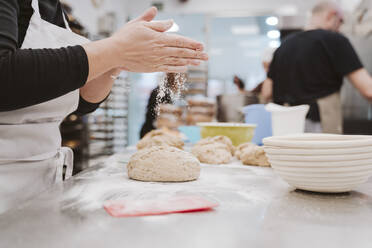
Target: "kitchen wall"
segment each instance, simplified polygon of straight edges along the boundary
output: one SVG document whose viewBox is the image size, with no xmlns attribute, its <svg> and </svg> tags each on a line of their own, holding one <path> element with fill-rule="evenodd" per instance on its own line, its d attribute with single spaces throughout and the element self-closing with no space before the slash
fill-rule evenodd
<svg viewBox="0 0 372 248">
<path fill-rule="evenodd" d="M 132 17 L 139 14 L 153 3 L 164 3 L 164 12 L 179 14 L 185 14 L 202 13 L 206 14 L 231 15 L 231 14 L 238 15 L 244 14 L 245 15 L 254 15 L 252 16 L 260 15 L 275 14 L 279 16 L 296 16 L 303 17 L 305 20 L 311 8 L 320 0 L 259 0 L 261 1 L 253 0 L 189 0 L 185 3 L 182 3 L 178 0 L 127 0 L 128 8 L 128 15 Z M 336 0 L 343 8 L 347 12 L 352 11 L 362 0 Z M 303 20 L 297 25 L 302 25 Z"/>
<path fill-rule="evenodd" d="M 319 0 L 259 0 L 261 1 L 253 0 L 190 0 L 186 3 L 182 3 L 178 0 L 76 0 L 62 0 L 72 6 L 75 14 L 91 32 L 97 33 L 97 22 L 98 18 L 108 11 L 112 11 L 116 13 L 118 17 L 119 25 L 124 24 L 128 16 L 134 17 L 140 14 L 144 10 L 154 3 L 164 3 L 164 12 L 171 13 L 186 13 L 190 14 L 197 13 L 210 13 L 223 15 L 238 14 L 262 15 L 269 14 L 274 14 L 286 16 L 292 16 L 297 15 L 305 17 L 311 8 Z M 347 11 L 352 11 L 361 0 L 337 0 L 343 7 Z M 98 7 L 93 6 L 93 2 L 98 3 Z"/>
<path fill-rule="evenodd" d="M 115 13 L 117 18 L 117 27 L 123 26 L 129 17 L 134 17 L 142 13 L 143 11 L 154 3 L 159 2 L 164 4 L 164 12 L 176 14 L 185 14 L 204 13 L 218 15 L 260 15 L 275 14 L 279 16 L 297 16 L 298 18 L 289 22 L 284 19 L 283 22 L 287 25 L 301 26 L 305 23 L 307 15 L 312 7 L 318 0 L 260 0 L 261 1 L 253 0 L 190 0 L 186 3 L 182 3 L 178 0 L 76 0 L 62 0 L 72 6 L 75 15 L 87 29 L 90 33 L 94 35 L 98 33 L 98 21 L 100 17 L 109 12 Z M 352 11 L 361 0 L 337 0 L 347 12 Z M 93 3 L 97 3 L 99 7 L 95 7 Z"/>
<path fill-rule="evenodd" d="M 352 85 L 346 78 L 342 90 L 343 114 L 346 119 L 353 119 L 372 120 L 372 107 L 370 103 L 365 99 L 361 95 Z M 354 37 L 350 35 L 348 37 L 356 50 L 365 68 L 372 74 L 372 37 L 365 38 L 361 37 Z"/>
<path fill-rule="evenodd" d="M 177 0 L 147 0 L 135 1 L 133 0 L 128 2 L 129 12 L 132 15 L 136 15 L 149 6 L 154 2 L 159 2 L 164 3 L 164 12 L 183 13 L 216 13 L 225 14 L 229 12 L 241 12 L 254 15 L 271 13 L 274 11 L 281 14 L 290 15 L 302 13 L 308 9 L 316 0 L 309 0 L 305 1 L 301 0 L 266 0 L 262 1 L 250 0 L 228 0 L 230 1 L 222 0 L 190 0 L 186 3 L 182 3 Z"/>
<path fill-rule="evenodd" d="M 305 17 L 311 8 L 319 0 L 259 0 L 261 1 L 253 0 L 190 0 L 186 3 L 182 3 L 178 0 L 62 0 L 73 7 L 75 16 L 84 24 L 91 33 L 97 34 L 97 23 L 99 18 L 108 12 L 114 12 L 117 16 L 119 26 L 123 25 L 126 21 L 128 16 L 133 17 L 138 15 L 154 3 L 164 3 L 164 12 L 177 14 L 184 13 L 192 14 L 197 13 L 203 13 L 223 15 L 229 15 L 233 14 L 238 15 L 257 15 L 276 14 L 280 16 L 300 16 Z M 343 7 L 347 11 L 352 11 L 361 0 L 337 0 Z M 98 7 L 95 7 L 93 3 L 97 3 Z"/>
</svg>

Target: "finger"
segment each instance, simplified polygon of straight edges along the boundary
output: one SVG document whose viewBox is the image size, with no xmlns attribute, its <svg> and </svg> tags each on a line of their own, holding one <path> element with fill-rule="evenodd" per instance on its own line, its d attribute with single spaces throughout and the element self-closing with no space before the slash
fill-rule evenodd
<svg viewBox="0 0 372 248">
<path fill-rule="evenodd" d="M 176 66 L 168 65 L 165 65 L 158 67 L 158 71 L 160 72 L 175 73 L 185 73 L 187 70 L 187 66 Z"/>
<path fill-rule="evenodd" d="M 166 58 L 163 63 L 167 65 L 178 66 L 195 65 L 199 65 L 201 61 L 192 59 L 188 59 L 172 57 L 170 58 Z"/>
<path fill-rule="evenodd" d="M 203 44 L 192 39 L 175 34 L 164 34 L 164 37 L 162 41 L 165 46 L 172 47 L 188 48 L 200 51 L 202 51 L 205 49 L 204 48 Z"/>
<path fill-rule="evenodd" d="M 201 63 L 201 61 L 199 60 L 190 60 L 190 65 L 197 66 L 199 66 Z"/>
<path fill-rule="evenodd" d="M 138 17 L 133 20 L 134 22 L 137 21 L 144 21 L 149 22 L 153 20 L 157 14 L 157 9 L 156 7 L 152 7 L 148 9 L 142 14 L 142 15 Z"/>
<path fill-rule="evenodd" d="M 172 57 L 183 58 L 196 59 L 200 60 L 204 60 L 204 61 L 208 60 L 208 55 L 205 53 L 200 51 L 196 51 L 191 49 L 183 48 L 170 47 L 166 47 L 159 50 L 159 54 L 156 55 L 161 56 Z"/>
<path fill-rule="evenodd" d="M 173 20 L 166 20 L 164 21 L 154 21 L 145 23 L 144 25 L 156 31 L 160 32 L 164 32 L 168 30 L 172 27 L 173 24 Z"/>
</svg>

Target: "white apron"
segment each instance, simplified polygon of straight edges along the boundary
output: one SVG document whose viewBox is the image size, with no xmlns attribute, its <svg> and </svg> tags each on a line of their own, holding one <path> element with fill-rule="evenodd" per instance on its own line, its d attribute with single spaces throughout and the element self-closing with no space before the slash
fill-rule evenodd
<svg viewBox="0 0 372 248">
<path fill-rule="evenodd" d="M 337 92 L 322 98 L 317 99 L 317 103 L 319 108 L 319 112 L 321 121 L 319 122 L 315 122 L 307 119 L 305 125 L 305 132 L 316 133 L 343 134 L 343 119 L 340 92 Z"/>
<path fill-rule="evenodd" d="M 73 161 L 73 154 L 71 149 L 65 147 L 61 147 L 61 138 L 59 127 L 64 118 L 69 114 L 77 109 L 79 98 L 79 89 L 65 95 L 43 103 L 20 109 L 14 111 L 0 112 L 0 213 L 15 207 L 32 198 L 49 188 L 54 184 L 62 181 L 63 166 L 67 166 L 66 173 L 66 179 L 70 177 L 72 173 Z M 32 7 L 34 11 L 21 49 L 57 48 L 88 43 L 87 39 L 71 32 L 68 27 L 66 20 L 65 21 L 67 29 L 62 28 L 40 19 L 38 0 L 32 0 Z"/>
<path fill-rule="evenodd" d="M 343 132 L 343 121 L 342 106 L 340 92 L 336 92 L 328 96 L 318 99 L 317 102 L 319 109 L 320 117 L 321 121 L 321 125 L 323 133 L 342 134 Z"/>
</svg>

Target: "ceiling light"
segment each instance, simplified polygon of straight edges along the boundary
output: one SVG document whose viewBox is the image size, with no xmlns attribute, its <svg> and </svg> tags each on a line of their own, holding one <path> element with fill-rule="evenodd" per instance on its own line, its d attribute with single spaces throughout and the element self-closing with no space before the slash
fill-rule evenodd
<svg viewBox="0 0 372 248">
<path fill-rule="evenodd" d="M 171 28 L 165 32 L 178 32 L 180 28 L 179 27 L 177 23 L 175 22 L 174 22 Z"/>
<path fill-rule="evenodd" d="M 237 35 L 255 35 L 259 34 L 259 27 L 256 25 L 235 25 L 231 27 L 231 30 L 232 34 Z"/>
<path fill-rule="evenodd" d="M 266 18 L 266 24 L 270 26 L 274 26 L 278 25 L 279 21 L 277 17 L 273 16 L 269 16 L 271 17 Z"/>
<path fill-rule="evenodd" d="M 271 39 L 276 39 L 280 38 L 280 32 L 277 30 L 271 30 L 267 32 L 267 37 Z"/>
</svg>

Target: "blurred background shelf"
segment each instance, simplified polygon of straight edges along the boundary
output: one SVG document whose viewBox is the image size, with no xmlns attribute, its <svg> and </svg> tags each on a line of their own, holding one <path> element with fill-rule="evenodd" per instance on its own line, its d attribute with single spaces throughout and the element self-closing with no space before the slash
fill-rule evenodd
<svg viewBox="0 0 372 248">
<path fill-rule="evenodd" d="M 207 62 L 203 62 L 199 67 L 194 66 L 189 68 L 187 74 L 186 89 L 184 93 L 185 97 L 190 96 L 198 95 L 207 96 L 208 86 L 208 66 Z"/>
<path fill-rule="evenodd" d="M 107 100 L 94 113 L 89 116 L 89 157 L 94 158 L 101 156 L 109 155 L 124 150 L 128 143 L 128 137 L 127 133 L 128 129 L 128 116 L 129 94 L 129 82 L 126 73 L 122 73 L 117 79 Z"/>
</svg>

